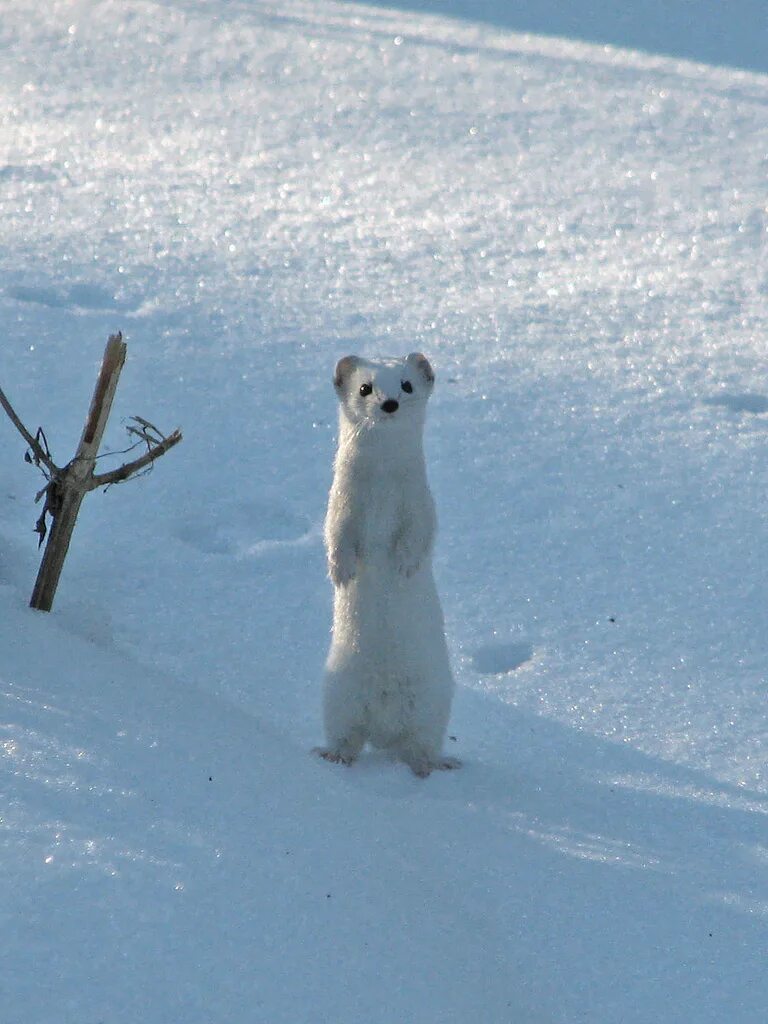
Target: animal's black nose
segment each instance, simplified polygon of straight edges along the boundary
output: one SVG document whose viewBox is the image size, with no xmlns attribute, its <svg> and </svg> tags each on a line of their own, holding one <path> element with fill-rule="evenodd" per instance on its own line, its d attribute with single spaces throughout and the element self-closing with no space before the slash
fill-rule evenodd
<svg viewBox="0 0 768 1024">
<path fill-rule="evenodd" d="M 384 412 L 389 413 L 394 413 L 399 408 L 399 404 L 396 400 L 392 399 L 388 399 L 382 403 L 381 408 Z"/>
</svg>

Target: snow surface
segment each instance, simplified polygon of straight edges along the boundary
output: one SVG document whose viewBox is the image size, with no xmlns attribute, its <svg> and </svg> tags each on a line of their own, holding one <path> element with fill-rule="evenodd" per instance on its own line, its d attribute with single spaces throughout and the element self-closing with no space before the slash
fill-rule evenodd
<svg viewBox="0 0 768 1024">
<path fill-rule="evenodd" d="M 41 484 L 9 422 L 0 427 L 0 696 L 2 740 L 0 992 L 3 1024 L 394 1024 L 765 1024 L 768 938 L 766 490 L 768 263 L 768 77 L 417 14 L 325 2 L 15 0 L 0 17 L 0 314 L 0 381 L 28 425 L 44 427 L 59 463 L 75 450 L 106 335 L 122 328 L 130 350 L 105 444 L 125 447 L 122 418 L 137 413 L 186 436 L 149 477 L 86 499 L 52 615 L 26 608 L 38 561 L 32 497 Z M 331 366 L 345 352 L 402 353 L 423 348 L 439 372 L 428 425 L 428 459 L 442 524 L 436 564 L 458 684 L 450 748 L 466 767 L 424 782 L 375 753 L 348 771 L 313 759 L 332 600 L 319 539 L 336 432 Z"/>
</svg>

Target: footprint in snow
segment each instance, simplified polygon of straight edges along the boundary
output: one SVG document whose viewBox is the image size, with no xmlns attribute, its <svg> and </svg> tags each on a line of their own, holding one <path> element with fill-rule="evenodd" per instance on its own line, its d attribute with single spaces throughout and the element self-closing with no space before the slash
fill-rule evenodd
<svg viewBox="0 0 768 1024">
<path fill-rule="evenodd" d="M 117 298 L 111 291 L 96 284 L 81 282 L 61 290 L 49 287 L 20 285 L 6 289 L 6 295 L 18 301 L 50 308 L 70 308 L 93 311 L 114 311 L 129 312 L 134 308 L 131 304 Z"/>
<path fill-rule="evenodd" d="M 484 645 L 476 649 L 472 654 L 471 659 L 474 669 L 482 674 L 493 675 L 503 675 L 516 670 L 532 660 L 534 652 L 533 645 L 527 641 L 518 640 L 507 642 L 495 642 Z"/>
<path fill-rule="evenodd" d="M 755 393 L 728 393 L 703 399 L 703 404 L 711 406 L 722 406 L 733 412 L 741 413 L 745 412 L 756 415 L 768 413 L 768 397 Z"/>
<path fill-rule="evenodd" d="M 57 174 L 53 168 L 40 165 L 36 165 L 6 164 L 0 168 L 0 181 L 17 181 L 38 183 L 56 180 Z"/>
<path fill-rule="evenodd" d="M 176 532 L 179 539 L 204 554 L 246 557 L 263 554 L 270 551 L 305 545 L 314 539 L 315 533 L 308 519 L 275 502 L 254 500 L 250 502 L 210 509 L 206 514 L 189 515 L 179 526 Z"/>
</svg>

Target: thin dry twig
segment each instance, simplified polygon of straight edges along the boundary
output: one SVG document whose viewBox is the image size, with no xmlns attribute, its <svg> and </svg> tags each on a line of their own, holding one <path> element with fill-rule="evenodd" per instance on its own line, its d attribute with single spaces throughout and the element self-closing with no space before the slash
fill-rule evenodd
<svg viewBox="0 0 768 1024">
<path fill-rule="evenodd" d="M 89 480 L 87 486 L 88 490 L 109 486 L 123 481 L 145 468 L 182 440 L 182 434 L 179 428 L 166 437 L 162 436 L 150 423 L 145 425 L 150 427 L 161 440 L 149 439 L 148 435 L 143 435 L 143 439 L 148 445 L 148 451 L 139 458 L 123 465 L 112 471 L 94 475 Z M 140 433 L 135 428 L 129 428 L 129 432 Z M 146 423 L 138 417 L 133 417 L 137 422 Z"/>
<path fill-rule="evenodd" d="M 33 454 L 33 458 L 36 464 L 45 466 L 52 478 L 58 476 L 61 472 L 50 456 L 44 434 L 39 429 L 37 437 L 32 435 L 20 419 L 2 390 L 0 388 L 0 403 L 16 428 L 26 442 Z M 45 443 L 45 449 L 39 441 L 41 435 Z"/>
<path fill-rule="evenodd" d="M 46 436 L 43 430 L 39 427 L 34 437 L 18 416 L 1 388 L 0 390 L 0 403 L 18 431 L 27 443 L 28 449 L 25 455 L 26 461 L 35 465 L 41 470 L 47 481 L 45 486 L 35 495 L 35 504 L 45 495 L 45 501 L 43 509 L 35 524 L 35 531 L 39 536 L 38 547 L 41 546 L 47 534 L 47 517 L 55 518 L 60 504 L 61 485 L 66 469 L 62 469 L 56 465 L 51 456 Z"/>
</svg>

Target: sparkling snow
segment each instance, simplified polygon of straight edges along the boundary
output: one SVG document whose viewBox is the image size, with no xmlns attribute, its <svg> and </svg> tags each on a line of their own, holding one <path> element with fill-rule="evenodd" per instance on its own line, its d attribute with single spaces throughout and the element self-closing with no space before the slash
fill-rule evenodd
<svg viewBox="0 0 768 1024">
<path fill-rule="evenodd" d="M 137 413 L 186 438 L 147 478 L 87 497 L 51 617 L 26 608 L 38 562 L 32 498 L 41 484 L 8 420 L 0 419 L 0 817 L 3 1020 L 11 1024 L 395 1024 L 763 1024 L 768 1003 L 767 761 L 766 438 L 768 431 L 768 76 L 565 40 L 512 34 L 497 26 L 324 1 L 13 0 L 0 18 L 0 383 L 29 427 L 43 426 L 59 464 L 74 452 L 106 336 L 121 328 L 129 350 L 105 445 L 125 448 L 124 418 Z M 336 430 L 331 366 L 345 352 L 402 353 L 425 350 L 439 373 L 429 418 L 428 455 L 441 524 L 436 566 L 459 688 L 449 743 L 466 767 L 424 783 L 375 753 L 347 772 L 313 759 L 331 603 L 320 536 Z"/>
</svg>

